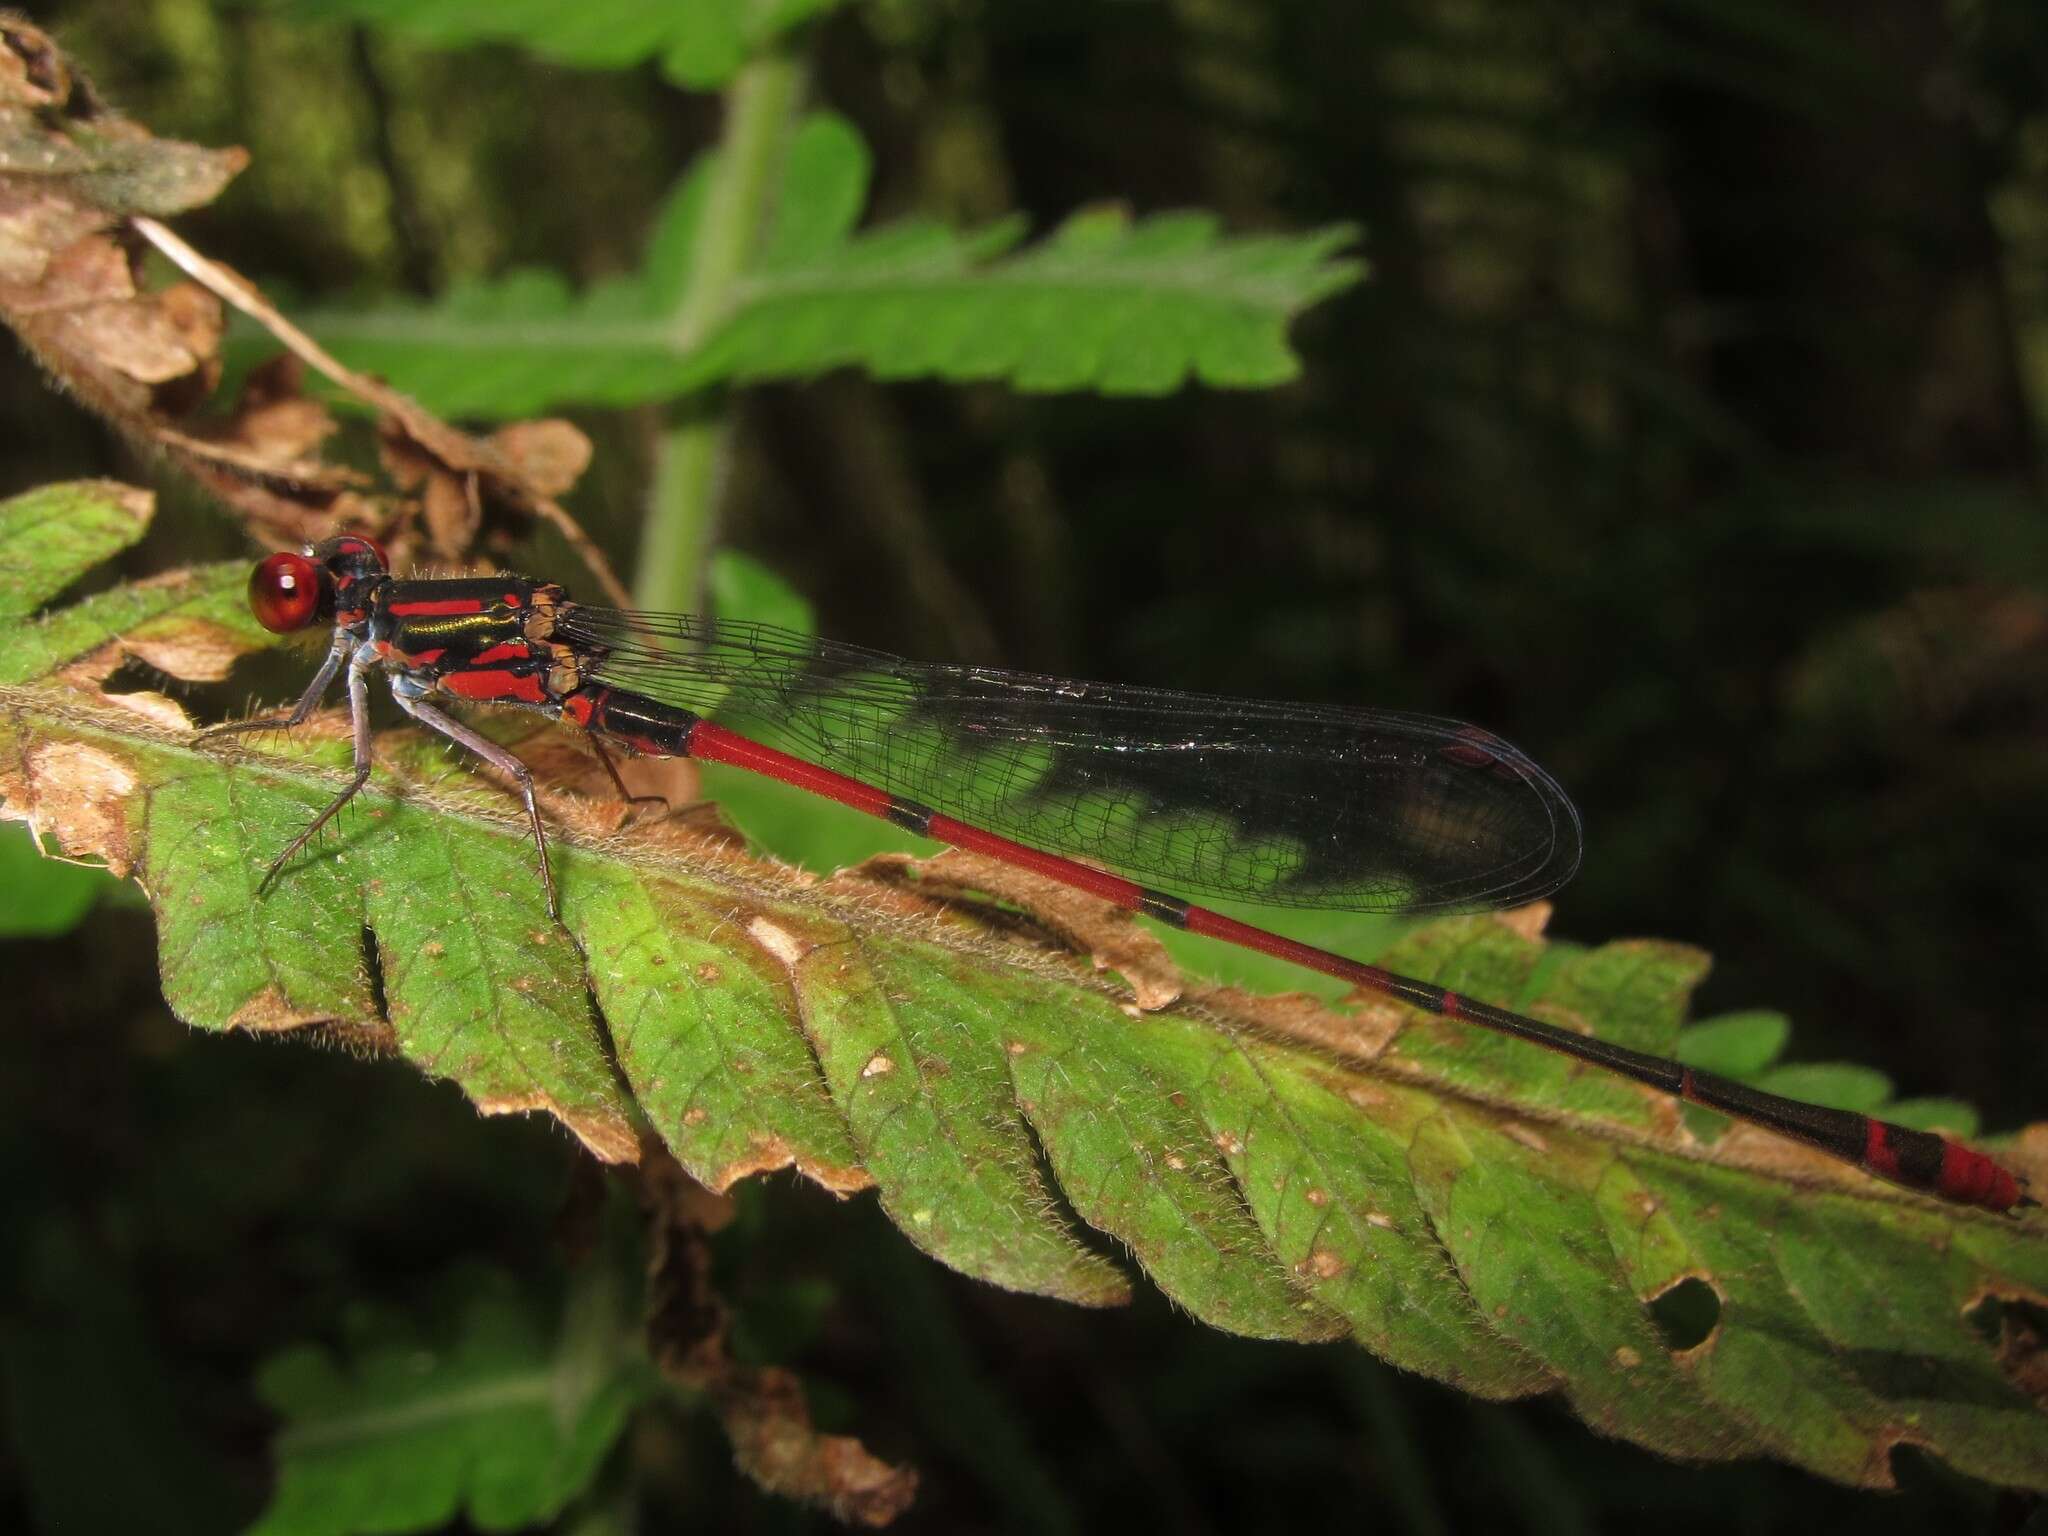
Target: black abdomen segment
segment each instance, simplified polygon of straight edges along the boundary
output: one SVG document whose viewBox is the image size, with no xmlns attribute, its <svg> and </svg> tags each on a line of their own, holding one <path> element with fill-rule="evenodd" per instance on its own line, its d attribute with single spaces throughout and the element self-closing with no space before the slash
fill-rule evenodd
<svg viewBox="0 0 2048 1536">
<path fill-rule="evenodd" d="M 561 717 L 642 755 L 662 757 L 689 757 L 690 743 L 700 719 L 694 712 L 602 684 L 585 684 L 561 700 Z"/>
</svg>

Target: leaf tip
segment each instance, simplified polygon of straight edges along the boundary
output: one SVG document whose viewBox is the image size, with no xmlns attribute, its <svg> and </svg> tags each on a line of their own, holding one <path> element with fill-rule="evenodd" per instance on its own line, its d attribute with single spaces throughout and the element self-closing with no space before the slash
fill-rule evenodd
<svg viewBox="0 0 2048 1536">
<path fill-rule="evenodd" d="M 477 1096 L 473 1100 L 479 1113 L 489 1116 L 543 1112 L 558 1120 L 598 1161 L 615 1165 L 636 1164 L 642 1156 L 638 1136 L 625 1116 L 598 1112 L 572 1112 L 547 1093 L 532 1093 Z"/>
</svg>

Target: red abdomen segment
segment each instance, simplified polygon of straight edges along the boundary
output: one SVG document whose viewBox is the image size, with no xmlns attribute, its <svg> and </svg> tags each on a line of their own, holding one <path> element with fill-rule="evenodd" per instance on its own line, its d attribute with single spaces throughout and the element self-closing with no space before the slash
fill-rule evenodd
<svg viewBox="0 0 2048 1536">
<path fill-rule="evenodd" d="M 1687 1070 L 1677 1092 L 1685 1100 L 1726 1113 L 1826 1151 L 1886 1180 L 1962 1203 L 2003 1212 L 2028 1201 L 2018 1178 L 1989 1157 L 1933 1132 L 1903 1127 L 1853 1111 L 1820 1107 L 1777 1096 L 1712 1074 Z"/>
<path fill-rule="evenodd" d="M 2024 1193 L 2016 1176 L 1987 1156 L 1933 1133 L 1911 1130 L 1866 1116 L 1864 1167 L 1879 1176 L 1932 1189 L 1950 1199 L 1999 1211 L 2009 1210 L 2021 1202 Z M 1900 1170 L 1915 1164 L 1913 1179 L 1901 1179 Z M 1933 1174 L 1931 1183 L 1920 1183 L 1930 1168 Z"/>
</svg>

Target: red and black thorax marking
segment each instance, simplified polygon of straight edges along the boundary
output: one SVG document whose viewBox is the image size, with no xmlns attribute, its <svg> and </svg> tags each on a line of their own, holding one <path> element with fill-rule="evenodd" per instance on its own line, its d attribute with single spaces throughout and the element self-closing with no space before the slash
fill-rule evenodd
<svg viewBox="0 0 2048 1536">
<path fill-rule="evenodd" d="M 369 602 L 367 638 L 391 669 L 409 674 L 456 698 L 552 708 L 580 686 L 579 657 L 574 650 L 553 640 L 554 615 L 562 595 L 558 587 L 503 575 L 474 578 L 386 581 Z"/>
<path fill-rule="evenodd" d="M 595 680 L 588 675 L 603 655 L 555 639 L 556 617 L 567 601 L 561 587 L 508 576 L 404 581 L 387 579 L 371 599 L 365 633 L 388 666 L 459 700 L 538 708 L 643 755 L 688 756 L 696 714 Z"/>
</svg>

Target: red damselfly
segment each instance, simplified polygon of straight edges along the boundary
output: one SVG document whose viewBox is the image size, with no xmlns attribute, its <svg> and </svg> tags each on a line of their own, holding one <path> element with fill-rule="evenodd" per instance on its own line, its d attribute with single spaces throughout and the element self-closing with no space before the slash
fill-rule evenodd
<svg viewBox="0 0 2048 1536">
<path fill-rule="evenodd" d="M 428 700 L 523 706 L 583 728 L 622 795 L 627 793 L 605 744 L 639 754 L 728 763 L 799 787 L 947 844 L 1023 867 L 1169 925 L 1286 960 L 1367 991 L 1544 1047 L 1814 1147 L 1905 1187 L 2001 1212 L 2032 1203 L 2017 1176 L 1984 1155 L 1936 1134 L 1786 1098 L 1516 1013 L 1252 926 L 1149 885 L 1267 905 L 1410 914 L 1507 908 L 1551 894 L 1575 873 L 1582 850 L 1578 814 L 1556 781 L 1512 745 L 1473 726 L 1421 715 L 1259 702 L 952 665 L 924 665 L 763 625 L 587 607 L 557 586 L 509 575 L 400 580 L 371 540 L 346 535 L 259 563 L 248 589 L 255 617 L 279 634 L 332 624 L 332 644 L 318 673 L 289 713 L 216 727 L 216 732 L 287 728 L 305 720 L 345 669 L 353 725 L 354 779 L 271 864 L 263 888 L 364 785 L 372 769 L 366 682 L 379 670 L 409 716 L 504 770 L 522 793 L 551 913 L 557 898 L 531 773 L 513 754 L 463 725 Z"/>
</svg>

